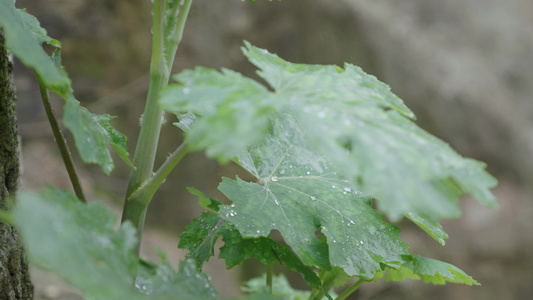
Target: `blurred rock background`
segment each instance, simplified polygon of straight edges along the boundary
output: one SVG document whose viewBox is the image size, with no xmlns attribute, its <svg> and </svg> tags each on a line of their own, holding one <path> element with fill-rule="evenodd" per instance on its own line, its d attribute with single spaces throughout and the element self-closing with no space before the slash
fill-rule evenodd
<svg viewBox="0 0 533 300">
<path fill-rule="evenodd" d="M 445 222 L 444 227 L 450 235 L 446 247 L 439 246 L 428 236 L 407 222 L 401 222 L 402 235 L 412 246 L 413 252 L 455 264 L 482 283 L 482 287 L 468 287 L 459 285 L 433 286 L 414 281 L 386 284 L 369 282 L 352 299 L 529 299 L 533 293 L 533 190 L 533 17 L 533 2 L 525 0 L 407 0 L 397 1 L 375 0 L 292 0 L 252 3 L 235 0 L 195 0 L 175 63 L 175 72 L 198 65 L 216 68 L 227 67 L 252 76 L 254 70 L 241 54 L 242 39 L 267 49 L 292 62 L 330 64 L 354 63 L 387 83 L 417 115 L 419 125 L 447 142 L 461 154 L 488 162 L 488 168 L 501 182 L 494 191 L 502 207 L 497 211 L 487 209 L 467 198 L 463 200 L 464 214 L 461 219 Z M 96 113 L 109 113 L 118 117 L 113 123 L 116 128 L 130 137 L 129 145 L 133 153 L 146 94 L 150 51 L 151 3 L 147 1 L 79 0 L 18 0 L 17 6 L 26 8 L 39 19 L 50 35 L 63 43 L 63 63 L 73 80 L 75 93 L 84 106 Z M 194 186 L 213 196 L 221 195 L 216 191 L 220 175 L 232 176 L 237 170 L 230 165 L 221 167 L 198 152 L 188 156 L 171 175 L 153 201 L 147 219 L 148 233 L 143 241 L 143 254 L 152 257 L 158 244 L 176 261 L 185 254 L 176 249 L 178 234 L 200 212 L 195 198 L 187 193 L 185 187 Z M 19 63 L 16 69 L 16 83 L 18 91 L 18 110 L 23 153 L 23 187 L 38 190 L 48 183 L 61 187 L 70 188 L 40 101 L 37 86 L 32 74 Z M 86 189 L 92 199 L 107 201 L 119 214 L 129 172 L 125 165 L 117 160 L 117 168 L 108 178 L 95 166 L 78 166 Z M 226 274 L 223 263 L 213 259 L 207 269 L 223 296 L 239 295 L 236 283 L 257 267 L 252 263 Z M 80 299 L 41 271 L 35 271 L 36 299 Z M 180 144 L 181 134 L 172 126 L 173 116 L 167 116 L 168 121 L 162 132 L 159 163 Z M 55 99 L 54 105 L 59 112 L 62 101 Z"/>
</svg>

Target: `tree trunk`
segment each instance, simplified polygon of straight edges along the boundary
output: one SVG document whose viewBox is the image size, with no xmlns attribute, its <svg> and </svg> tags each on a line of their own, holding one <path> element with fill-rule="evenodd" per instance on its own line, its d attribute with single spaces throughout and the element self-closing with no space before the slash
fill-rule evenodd
<svg viewBox="0 0 533 300">
<path fill-rule="evenodd" d="M 16 118 L 15 111 L 15 97 L 14 88 L 12 81 L 13 65 L 9 58 L 5 45 L 4 34 L 0 29 L 0 209 L 5 210 L 10 208 L 10 202 L 16 194 L 18 186 L 19 178 L 18 139 Z M 13 227 L 0 221 L 0 299 L 4 300 L 23 299 L 33 299 L 33 287 L 30 280 L 27 261 L 20 241 L 17 233 Z"/>
</svg>

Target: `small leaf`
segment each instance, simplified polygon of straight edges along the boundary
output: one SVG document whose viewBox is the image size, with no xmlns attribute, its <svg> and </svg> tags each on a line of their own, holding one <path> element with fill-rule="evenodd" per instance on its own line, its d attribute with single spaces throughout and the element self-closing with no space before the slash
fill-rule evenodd
<svg viewBox="0 0 533 300">
<path fill-rule="evenodd" d="M 219 211 L 219 208 L 221 204 L 222 206 L 222 202 L 219 201 L 206 195 L 202 192 L 194 188 L 188 186 L 187 190 L 192 194 L 197 196 L 198 198 L 199 204 L 206 209 L 207 209 L 215 213 Z"/>
<path fill-rule="evenodd" d="M 208 212 L 203 212 L 200 218 L 194 218 L 192 222 L 187 225 L 185 229 L 180 235 L 180 240 L 178 248 L 190 250 L 186 257 L 193 260 L 198 268 L 202 267 L 203 263 L 207 262 L 214 253 L 215 243 L 219 236 L 219 232 L 217 230 L 217 225 L 220 220 L 218 216 Z"/>
<path fill-rule="evenodd" d="M 220 258 L 225 259 L 227 268 L 231 268 L 242 263 L 245 259 L 256 258 L 263 264 L 272 264 L 279 262 L 284 265 L 290 270 L 300 273 L 309 286 L 320 289 L 321 283 L 316 273 L 302 263 L 298 257 L 285 247 L 280 244 L 270 237 L 247 238 L 243 238 L 240 233 L 231 226 L 227 225 L 220 233 L 225 244 L 220 250 Z"/>
<path fill-rule="evenodd" d="M 375 277 L 375 280 L 382 278 L 387 282 L 394 281 L 402 281 L 408 278 L 413 279 L 422 280 L 426 283 L 431 283 L 437 285 L 443 285 L 447 282 L 464 284 L 469 285 L 480 285 L 478 282 L 458 268 L 448 263 L 432 259 L 417 255 L 414 255 L 412 262 L 407 263 L 397 270 L 387 270 Z"/>
<path fill-rule="evenodd" d="M 462 283 L 468 285 L 480 285 L 478 282 L 458 268 L 448 263 L 417 255 L 413 256 L 412 268 L 413 272 L 421 277 L 421 278 L 425 283 L 429 283 L 442 285 L 447 282 L 458 283 Z"/>
</svg>

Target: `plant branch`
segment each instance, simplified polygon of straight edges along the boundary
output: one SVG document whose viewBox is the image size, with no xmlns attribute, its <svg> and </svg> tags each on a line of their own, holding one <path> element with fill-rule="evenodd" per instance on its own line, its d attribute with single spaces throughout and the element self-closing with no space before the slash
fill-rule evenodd
<svg viewBox="0 0 533 300">
<path fill-rule="evenodd" d="M 354 292 L 366 281 L 361 278 L 345 290 L 340 294 L 338 296 L 336 299 L 337 300 L 343 300 L 345 299 Z"/>
<path fill-rule="evenodd" d="M 59 150 L 66 169 L 69 177 L 74 189 L 77 198 L 86 203 L 87 201 L 81 184 L 74 164 L 72 158 L 71 153 L 68 147 L 67 143 L 61 130 L 58 124 L 58 122 L 50 100 L 49 93 L 45 85 L 39 75 L 36 73 L 40 90 L 41 96 L 43 103 L 57 146 Z"/>
<path fill-rule="evenodd" d="M 130 196 L 130 201 L 135 201 L 135 199 L 150 199 L 167 177 L 172 170 L 177 164 L 185 155 L 188 151 L 185 143 L 182 143 L 167 159 L 154 175 L 151 177 L 134 192 Z"/>
</svg>

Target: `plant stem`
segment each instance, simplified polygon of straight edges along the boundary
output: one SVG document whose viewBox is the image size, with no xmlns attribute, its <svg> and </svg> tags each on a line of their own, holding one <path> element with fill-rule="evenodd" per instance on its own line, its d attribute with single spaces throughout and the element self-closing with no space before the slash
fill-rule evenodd
<svg viewBox="0 0 533 300">
<path fill-rule="evenodd" d="M 74 164 L 72 158 L 71 153 L 69 149 L 63 134 L 58 124 L 57 119 L 50 100 L 49 93 L 45 85 L 39 75 L 36 73 L 40 90 L 41 96 L 46 113 L 53 132 L 54 137 L 59 150 L 63 161 L 77 198 L 86 203 L 87 201 L 82 187 Z"/>
<path fill-rule="evenodd" d="M 269 293 L 272 294 L 273 290 L 272 285 L 273 267 L 273 264 L 269 264 L 267 265 L 266 276 L 266 286 Z"/>
<path fill-rule="evenodd" d="M 162 122 L 162 112 L 157 102 L 160 91 L 167 86 L 171 68 L 177 47 L 182 34 L 185 22 L 192 0 L 186 0 L 181 7 L 176 21 L 173 17 L 165 21 L 166 0 L 153 0 L 153 28 L 152 51 L 150 70 L 150 83 L 138 141 L 135 154 L 134 163 L 135 167 L 130 176 L 122 218 L 122 223 L 127 221 L 131 222 L 136 230 L 137 238 L 136 254 L 138 258 L 146 213 L 148 205 L 156 189 L 185 153 L 185 147 L 179 148 L 175 153 L 162 167 L 158 176 L 152 180 L 154 164 Z M 176 24 L 175 30 L 166 30 L 165 24 Z M 171 40 L 172 44 L 168 45 L 167 41 Z M 144 188 L 145 184 L 148 188 Z"/>
<path fill-rule="evenodd" d="M 345 290 L 340 294 L 338 296 L 336 299 L 337 300 L 343 300 L 345 299 L 360 287 L 366 281 L 360 278 L 359 280 Z"/>
</svg>

